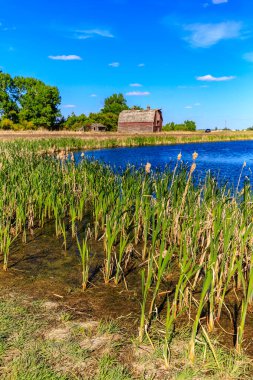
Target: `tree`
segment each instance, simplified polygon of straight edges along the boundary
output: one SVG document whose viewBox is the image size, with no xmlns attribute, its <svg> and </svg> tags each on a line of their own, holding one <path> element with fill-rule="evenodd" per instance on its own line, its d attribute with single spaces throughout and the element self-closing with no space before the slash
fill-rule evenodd
<svg viewBox="0 0 253 380">
<path fill-rule="evenodd" d="M 196 129 L 196 123 L 193 121 L 187 120 L 183 122 L 185 123 L 177 124 L 176 124 L 173 122 L 168 123 L 163 127 L 163 131 L 195 131 Z"/>
<path fill-rule="evenodd" d="M 119 115 L 121 111 L 126 110 L 130 109 L 129 108 L 126 103 L 126 99 L 124 97 L 122 93 L 118 93 L 120 94 L 114 94 L 104 100 L 104 108 L 100 111 L 103 113 L 112 113 L 118 115 Z"/>
<path fill-rule="evenodd" d="M 61 100 L 58 88 L 57 87 L 49 86 L 39 80 L 33 78 L 15 77 L 14 82 L 18 92 L 18 97 L 17 102 L 20 109 L 19 114 L 19 119 L 21 122 L 25 120 L 27 121 L 31 121 L 35 126 L 40 127 L 52 128 L 56 124 L 57 120 L 61 115 L 59 108 Z"/>
<path fill-rule="evenodd" d="M 89 129 L 87 127 L 87 121 L 89 120 L 85 114 L 82 114 L 78 116 L 74 113 L 72 112 L 73 113 L 69 116 L 68 117 L 64 123 L 64 129 L 71 130 Z"/>
<path fill-rule="evenodd" d="M 105 126 L 107 131 L 112 131 L 117 129 L 118 118 L 118 114 L 111 112 L 109 112 L 105 113 L 102 112 L 98 113 L 90 113 L 87 122 L 86 120 L 86 125 L 90 125 L 93 123 L 97 123 L 101 124 Z"/>
<path fill-rule="evenodd" d="M 195 131 L 196 129 L 196 124 L 195 122 L 190 120 L 186 120 L 185 122 L 184 120 L 184 124 L 186 128 L 186 130 L 191 131 Z"/>
<path fill-rule="evenodd" d="M 0 70 L 0 117 L 11 120 L 13 122 L 17 122 L 18 120 L 18 115 L 19 109 L 17 103 L 17 98 L 18 96 L 16 87 L 14 81 L 9 74 L 4 73 Z"/>
</svg>

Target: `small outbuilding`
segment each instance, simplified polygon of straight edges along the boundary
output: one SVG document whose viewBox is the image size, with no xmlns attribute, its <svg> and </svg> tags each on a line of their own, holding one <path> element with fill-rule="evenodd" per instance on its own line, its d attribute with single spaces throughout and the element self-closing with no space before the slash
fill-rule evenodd
<svg viewBox="0 0 253 380">
<path fill-rule="evenodd" d="M 118 121 L 118 132 L 133 133 L 144 133 L 161 132 L 163 120 L 162 113 L 161 109 L 152 109 L 148 106 L 146 110 L 125 110 L 120 113 Z"/>
<path fill-rule="evenodd" d="M 105 126 L 102 124 L 97 123 L 93 123 L 89 126 L 89 130 L 95 132 L 105 132 L 106 130 L 106 126 Z"/>
</svg>

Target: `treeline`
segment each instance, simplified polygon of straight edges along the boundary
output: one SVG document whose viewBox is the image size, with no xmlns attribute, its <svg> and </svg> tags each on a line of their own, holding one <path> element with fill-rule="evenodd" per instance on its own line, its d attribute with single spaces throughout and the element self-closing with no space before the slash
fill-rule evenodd
<svg viewBox="0 0 253 380">
<path fill-rule="evenodd" d="M 167 123 L 167 124 L 163 126 L 163 131 L 195 131 L 196 129 L 196 123 L 193 121 L 187 120 L 183 122 L 185 123 L 177 124 L 173 122 Z"/>
<path fill-rule="evenodd" d="M 61 99 L 59 91 L 57 87 L 47 85 L 43 82 L 34 78 L 28 78 L 19 76 L 13 77 L 7 73 L 0 72 L 0 129 L 6 129 L 19 130 L 44 128 L 52 130 L 78 130 L 89 131 L 94 123 L 104 125 L 107 131 L 113 131 L 117 130 L 118 118 L 121 111 L 131 109 L 137 109 L 141 110 L 142 108 L 138 106 L 129 107 L 123 94 L 114 94 L 104 100 L 104 105 L 100 112 L 95 113 L 76 115 L 73 113 L 66 118 L 63 117 L 60 110 Z M 168 123 L 163 128 L 164 131 L 180 130 L 186 130 L 191 131 L 196 130 L 196 124 L 192 121 L 186 121 L 182 124 Z"/>
<path fill-rule="evenodd" d="M 104 100 L 104 105 L 99 113 L 90 113 L 87 117 L 84 113 L 78 116 L 73 113 L 65 120 L 63 124 L 63 128 L 67 130 L 82 130 L 86 131 L 90 130 L 90 126 L 93 124 L 100 124 L 106 127 L 106 131 L 116 131 L 118 123 L 118 118 L 121 111 L 131 109 L 143 109 L 138 106 L 128 107 L 126 100 L 122 94 L 114 94 Z"/>
</svg>

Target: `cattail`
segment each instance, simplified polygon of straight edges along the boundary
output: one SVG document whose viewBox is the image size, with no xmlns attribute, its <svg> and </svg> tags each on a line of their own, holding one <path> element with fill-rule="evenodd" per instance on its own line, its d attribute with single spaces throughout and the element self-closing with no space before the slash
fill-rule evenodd
<svg viewBox="0 0 253 380">
<path fill-rule="evenodd" d="M 85 154 L 84 156 L 84 152 L 81 153 L 81 158 L 84 158 Z"/>
<path fill-rule="evenodd" d="M 146 173 L 150 173 L 151 169 L 151 165 L 148 161 L 147 164 L 145 166 L 145 171 Z"/>
<path fill-rule="evenodd" d="M 196 168 L 196 163 L 193 163 L 191 166 L 190 170 L 190 174 L 192 174 Z"/>
<path fill-rule="evenodd" d="M 181 152 L 180 152 L 177 157 L 177 160 L 180 161 L 182 157 L 182 156 Z"/>
<path fill-rule="evenodd" d="M 199 154 L 195 151 L 192 155 L 192 159 L 195 160 L 197 159 L 198 155 Z"/>
</svg>

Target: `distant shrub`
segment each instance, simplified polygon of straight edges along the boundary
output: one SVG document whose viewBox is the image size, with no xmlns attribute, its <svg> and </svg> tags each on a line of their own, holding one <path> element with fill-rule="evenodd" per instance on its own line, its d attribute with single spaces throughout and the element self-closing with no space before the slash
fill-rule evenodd
<svg viewBox="0 0 253 380">
<path fill-rule="evenodd" d="M 25 120 L 23 121 L 19 124 L 18 125 L 17 129 L 24 130 L 35 130 L 39 128 L 35 125 L 34 124 L 32 121 L 27 121 Z"/>
<path fill-rule="evenodd" d="M 12 120 L 5 118 L 7 119 L 2 119 L 0 123 L 0 128 L 4 130 L 9 130 L 13 129 L 14 124 Z"/>
</svg>

